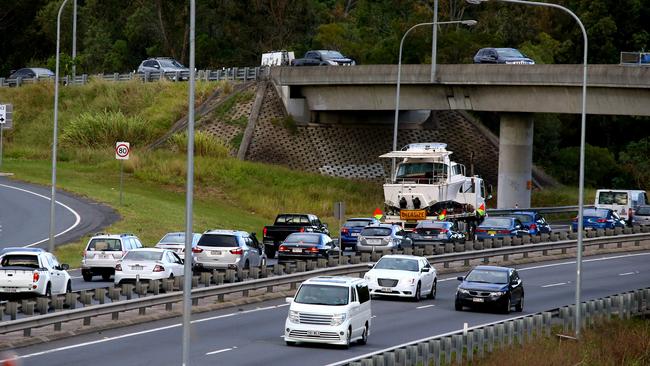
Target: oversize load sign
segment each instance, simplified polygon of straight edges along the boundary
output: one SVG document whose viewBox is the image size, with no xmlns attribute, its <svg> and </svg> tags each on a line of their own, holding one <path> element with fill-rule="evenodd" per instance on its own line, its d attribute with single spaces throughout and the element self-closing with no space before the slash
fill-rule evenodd
<svg viewBox="0 0 650 366">
<path fill-rule="evenodd" d="M 115 152 L 115 158 L 119 160 L 127 160 L 129 159 L 130 149 L 130 143 L 128 142 L 118 142 L 116 143 Z"/>
<path fill-rule="evenodd" d="M 426 211 L 424 210 L 401 210 L 400 213 L 400 219 L 403 220 L 410 221 L 421 220 L 425 220 L 426 218 Z"/>
</svg>

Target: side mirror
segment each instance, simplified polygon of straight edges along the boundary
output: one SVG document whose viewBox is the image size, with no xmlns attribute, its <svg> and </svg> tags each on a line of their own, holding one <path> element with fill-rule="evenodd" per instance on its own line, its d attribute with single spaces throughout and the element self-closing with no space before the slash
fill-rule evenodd
<svg viewBox="0 0 650 366">
<path fill-rule="evenodd" d="M 327 229 L 328 229 L 328 224 L 326 223 L 322 223 L 322 226 Z"/>
<path fill-rule="evenodd" d="M 154 64 L 154 68 L 159 69 L 160 69 L 160 67 L 157 63 L 155 66 Z"/>
<path fill-rule="evenodd" d="M 428 267 L 424 267 L 426 268 L 422 268 L 421 272 L 426 273 L 430 272 L 430 268 Z"/>
<path fill-rule="evenodd" d="M 457 279 L 459 281 L 464 281 L 464 276 L 458 276 Z"/>
<path fill-rule="evenodd" d="M 60 267 L 61 270 L 67 270 L 69 269 L 69 265 L 67 264 L 61 264 Z"/>
<path fill-rule="evenodd" d="M 354 301 L 350 303 L 351 308 L 358 308 L 360 306 L 360 302 L 358 301 Z"/>
<path fill-rule="evenodd" d="M 250 236 L 255 237 L 256 237 L 256 232 L 252 232 L 251 231 Z"/>
<path fill-rule="evenodd" d="M 286 297 L 285 300 L 286 303 L 291 304 L 293 302 L 294 298 L 292 297 Z"/>
<path fill-rule="evenodd" d="M 368 268 L 372 269 L 373 268 L 374 268 L 375 263 L 369 263 L 367 264 Z"/>
<path fill-rule="evenodd" d="M 181 264 L 184 264 L 184 260 L 182 259 L 181 258 L 179 263 Z"/>
</svg>

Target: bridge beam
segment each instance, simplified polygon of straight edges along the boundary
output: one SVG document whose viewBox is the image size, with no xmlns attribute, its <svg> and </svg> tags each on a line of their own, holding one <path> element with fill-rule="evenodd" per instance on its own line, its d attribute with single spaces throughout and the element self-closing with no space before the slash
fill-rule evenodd
<svg viewBox="0 0 650 366">
<path fill-rule="evenodd" d="M 497 198 L 497 208 L 529 208 L 531 201 L 532 177 L 533 131 L 534 124 L 532 114 L 524 113 L 501 113 L 500 119 L 499 154 Z"/>
</svg>

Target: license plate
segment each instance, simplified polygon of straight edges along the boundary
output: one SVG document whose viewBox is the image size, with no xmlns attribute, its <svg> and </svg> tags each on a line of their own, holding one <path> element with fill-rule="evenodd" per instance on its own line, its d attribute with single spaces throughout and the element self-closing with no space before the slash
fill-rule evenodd
<svg viewBox="0 0 650 366">
<path fill-rule="evenodd" d="M 213 255 L 221 255 L 221 251 L 211 251 L 210 253 Z"/>
<path fill-rule="evenodd" d="M 496 235 L 496 231 L 488 231 L 488 234 L 492 236 Z"/>
<path fill-rule="evenodd" d="M 473 302 L 477 302 L 481 303 L 485 301 L 484 300 L 483 298 L 473 298 L 472 300 Z"/>
<path fill-rule="evenodd" d="M 400 213 L 400 219 L 403 220 L 422 220 L 426 219 L 426 211 L 424 210 L 401 210 Z"/>
<path fill-rule="evenodd" d="M 446 235 L 444 234 L 440 234 L 439 233 L 438 238 L 442 239 L 446 238 Z"/>
<path fill-rule="evenodd" d="M 383 292 L 392 292 L 392 289 L 390 288 L 382 287 L 381 290 Z"/>
<path fill-rule="evenodd" d="M 132 270 L 143 270 L 143 267 L 141 266 L 131 266 Z"/>
<path fill-rule="evenodd" d="M 318 331 L 308 330 L 307 333 L 308 336 L 320 336 L 320 332 Z"/>
<path fill-rule="evenodd" d="M 372 239 L 368 239 L 367 242 L 369 244 L 374 244 L 372 245 L 381 244 L 381 239 L 377 239 L 373 240 Z"/>
<path fill-rule="evenodd" d="M 434 237 L 432 236 L 423 236 L 424 239 L 431 239 Z"/>
<path fill-rule="evenodd" d="M 4 288 L 4 292 L 13 293 L 17 291 L 16 288 Z"/>
<path fill-rule="evenodd" d="M 291 252 L 296 253 L 302 253 L 302 249 L 298 248 L 295 248 L 291 250 L 293 251 Z"/>
<path fill-rule="evenodd" d="M 359 235 L 359 233 L 351 233 L 350 235 L 353 237 L 358 237 Z"/>
</svg>

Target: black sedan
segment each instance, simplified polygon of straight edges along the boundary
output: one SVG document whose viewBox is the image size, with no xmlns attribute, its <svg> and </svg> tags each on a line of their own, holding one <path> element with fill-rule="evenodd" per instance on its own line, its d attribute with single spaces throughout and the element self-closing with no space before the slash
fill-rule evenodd
<svg viewBox="0 0 650 366">
<path fill-rule="evenodd" d="M 455 302 L 455 310 L 460 311 L 465 307 L 493 307 L 507 314 L 511 311 L 513 305 L 518 312 L 523 311 L 524 301 L 524 290 L 523 283 L 515 269 L 513 268 L 493 266 L 478 266 L 473 269 L 464 277 L 458 277 L 458 281 L 462 281 L 458 287 Z"/>
<path fill-rule="evenodd" d="M 341 252 L 340 248 L 336 245 L 328 235 L 321 233 L 291 233 L 279 247 L 278 254 L 278 262 L 283 262 L 289 260 L 302 260 L 335 257 L 339 257 Z"/>
</svg>

